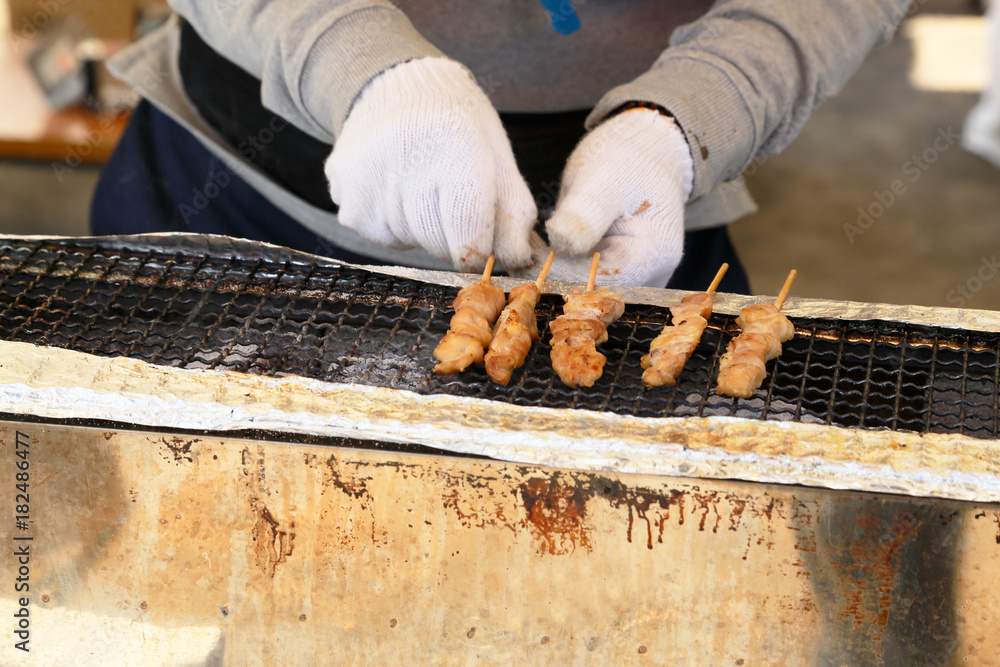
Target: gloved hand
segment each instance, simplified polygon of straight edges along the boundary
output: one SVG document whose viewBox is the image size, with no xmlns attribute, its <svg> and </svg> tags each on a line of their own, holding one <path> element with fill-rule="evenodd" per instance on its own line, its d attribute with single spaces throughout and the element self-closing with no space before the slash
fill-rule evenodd
<svg viewBox="0 0 1000 667">
<path fill-rule="evenodd" d="M 693 162 L 686 139 L 674 121 L 655 110 L 636 108 L 621 113 L 600 124 L 583 138 L 568 159 L 556 208 L 546 225 L 551 247 L 559 253 L 577 257 L 557 257 L 549 276 L 556 279 L 587 281 L 593 251 L 601 252 L 598 283 L 664 287 L 683 256 L 684 206 L 693 184 Z"/>
<path fill-rule="evenodd" d="M 536 205 L 516 165 L 510 144 L 497 112 L 465 66 L 446 58 L 428 57 L 403 63 L 381 73 L 366 85 L 348 116 L 325 167 L 332 198 L 339 206 L 339 222 L 374 242 L 397 248 L 419 247 L 465 271 L 480 271 L 492 252 L 500 266 L 512 269 L 530 264 L 529 233 L 537 217 Z"/>
</svg>

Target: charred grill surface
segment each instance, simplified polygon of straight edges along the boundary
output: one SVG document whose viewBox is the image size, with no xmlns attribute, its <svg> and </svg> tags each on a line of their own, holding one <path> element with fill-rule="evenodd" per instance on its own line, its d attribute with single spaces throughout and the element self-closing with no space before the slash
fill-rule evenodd
<svg viewBox="0 0 1000 667">
<path fill-rule="evenodd" d="M 640 359 L 670 316 L 668 308 L 628 305 L 622 318 L 608 327 L 609 341 L 601 347 L 608 359 L 602 378 L 591 388 L 569 389 L 558 380 L 549 363 L 549 336 L 545 333 L 505 388 L 492 382 L 481 365 L 454 376 L 435 376 L 433 350 L 448 328 L 455 288 L 402 279 L 311 259 L 251 257 L 108 247 L 92 240 L 38 241 L 0 239 L 0 339 L 65 348 L 107 357 L 124 356 L 173 367 L 229 370 L 271 376 L 303 376 L 328 381 L 405 389 L 424 394 L 450 394 L 531 406 L 604 411 L 646 417 L 729 416 L 864 428 L 959 434 L 997 439 L 1000 335 L 881 321 L 852 321 L 791 318 L 797 332 L 776 361 L 768 363 L 769 377 L 751 399 L 735 399 L 714 394 L 719 358 L 737 331 L 732 317 L 713 313 L 701 342 L 674 387 L 644 387 Z M 560 312 L 561 298 L 544 294 L 537 309 L 540 332 Z"/>
</svg>

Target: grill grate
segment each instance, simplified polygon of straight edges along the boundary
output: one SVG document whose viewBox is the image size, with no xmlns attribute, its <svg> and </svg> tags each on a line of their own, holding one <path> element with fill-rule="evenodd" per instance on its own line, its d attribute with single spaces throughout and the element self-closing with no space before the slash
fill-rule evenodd
<svg viewBox="0 0 1000 667">
<path fill-rule="evenodd" d="M 297 375 L 325 380 L 488 399 L 521 405 L 606 411 L 643 417 L 686 416 L 733 416 L 864 428 L 962 434 L 979 438 L 997 438 L 999 335 L 880 321 L 852 321 L 792 318 L 797 333 L 770 368 L 770 377 L 751 399 L 734 399 L 714 394 L 719 357 L 736 330 L 733 317 L 714 314 L 699 346 L 675 388 L 645 388 L 641 381 L 640 358 L 669 316 L 666 308 L 628 305 L 623 318 L 609 328 L 609 340 L 601 349 L 609 357 L 603 378 L 593 387 L 571 390 L 560 383 L 548 362 L 548 334 L 544 334 L 508 387 L 495 386 L 480 367 L 455 376 L 433 375 L 433 348 L 447 329 L 456 289 L 315 261 L 244 259 L 185 251 L 109 249 L 94 240 L 70 239 L 62 241 L 0 240 L 0 335 L 2 339 L 60 347 L 108 357 L 125 356 L 173 367 L 219 369 L 273 376 Z M 540 330 L 559 312 L 561 298 L 545 294 L 538 308 Z"/>
</svg>

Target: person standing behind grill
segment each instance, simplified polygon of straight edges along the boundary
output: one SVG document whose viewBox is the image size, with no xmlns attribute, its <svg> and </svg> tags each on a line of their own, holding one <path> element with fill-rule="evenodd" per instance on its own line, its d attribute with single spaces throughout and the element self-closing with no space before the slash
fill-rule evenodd
<svg viewBox="0 0 1000 667">
<path fill-rule="evenodd" d="M 549 276 L 585 280 L 592 251 L 601 251 L 601 282 L 700 289 L 723 261 L 732 265 L 722 290 L 745 291 L 749 288 L 724 226 L 755 209 L 739 175 L 752 161 L 783 149 L 800 130 L 812 109 L 842 87 L 870 49 L 891 37 L 910 0 L 580 0 L 512 0 L 502 3 L 468 3 L 457 0 L 407 0 L 398 7 L 387 0 L 219 1 L 171 0 L 179 18 L 115 57 L 111 68 L 144 96 L 99 184 L 92 207 L 92 230 L 98 234 L 189 230 L 254 238 L 347 260 L 479 271 L 491 253 L 510 272 L 532 266 L 546 251 L 533 229 L 539 210 L 555 206 L 543 229 L 560 257 Z"/>
<path fill-rule="evenodd" d="M 979 101 L 968 114 L 963 129 L 961 144 L 967 150 L 979 156 L 1000 168 L 1000 0 L 992 0 L 988 5 L 986 11 L 988 31 L 987 39 L 988 81 Z"/>
</svg>

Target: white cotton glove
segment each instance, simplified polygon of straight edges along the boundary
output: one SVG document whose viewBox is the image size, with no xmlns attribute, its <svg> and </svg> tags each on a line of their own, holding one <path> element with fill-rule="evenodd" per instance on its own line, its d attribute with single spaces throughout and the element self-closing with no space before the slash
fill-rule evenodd
<svg viewBox="0 0 1000 667">
<path fill-rule="evenodd" d="M 576 257 L 558 257 L 549 275 L 557 279 L 587 281 L 593 251 L 601 252 L 598 283 L 664 287 L 682 257 L 684 230 L 684 206 L 693 184 L 693 162 L 685 137 L 673 120 L 655 110 L 636 108 L 621 113 L 602 123 L 584 137 L 567 162 L 557 205 L 546 226 L 551 247 L 559 254 Z"/>
<path fill-rule="evenodd" d="M 518 170 L 508 138 L 495 110 L 466 67 L 446 58 L 429 57 L 403 63 L 381 73 L 367 84 L 348 116 L 325 167 L 332 198 L 339 206 L 339 222 L 373 242 L 396 248 L 419 247 L 465 271 L 480 271 L 491 253 L 496 255 L 498 265 L 511 269 L 531 264 L 529 233 L 538 215 L 534 201 Z"/>
</svg>

